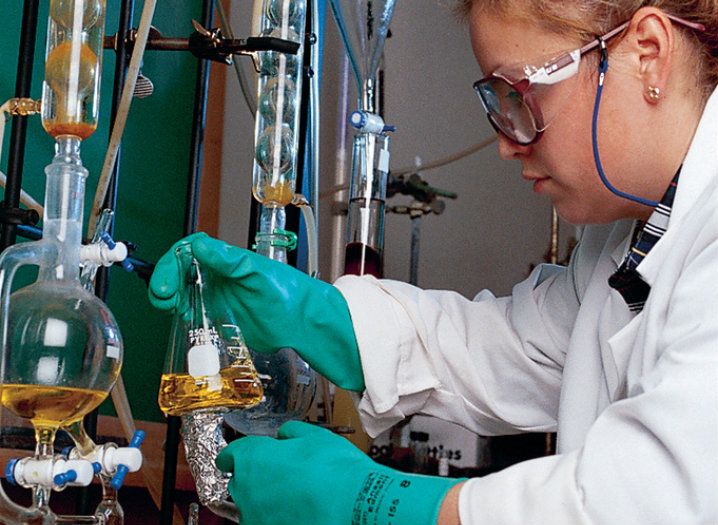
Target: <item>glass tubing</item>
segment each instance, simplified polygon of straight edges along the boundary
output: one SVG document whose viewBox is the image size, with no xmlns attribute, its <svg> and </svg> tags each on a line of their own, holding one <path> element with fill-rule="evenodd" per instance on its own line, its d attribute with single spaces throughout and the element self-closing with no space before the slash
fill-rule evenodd
<svg viewBox="0 0 718 525">
<path fill-rule="evenodd" d="M 297 154 L 303 69 L 303 46 L 306 12 L 306 2 L 302 0 L 265 0 L 259 35 L 280 38 L 301 44 L 297 54 L 291 55 L 274 51 L 261 52 L 259 57 L 258 100 L 255 122 L 255 156 L 253 170 L 253 195 L 263 206 L 256 252 L 286 263 L 286 253 L 285 214 L 283 208 L 294 200 L 296 189 L 296 158 Z"/>
</svg>

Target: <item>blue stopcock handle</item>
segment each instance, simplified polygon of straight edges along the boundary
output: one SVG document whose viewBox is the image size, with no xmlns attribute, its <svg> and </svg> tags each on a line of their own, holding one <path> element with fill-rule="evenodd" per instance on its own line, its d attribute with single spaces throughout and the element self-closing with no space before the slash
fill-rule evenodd
<svg viewBox="0 0 718 525">
<path fill-rule="evenodd" d="M 383 119 L 378 115 L 359 110 L 353 111 L 350 116 L 350 124 L 356 129 L 364 132 L 375 133 L 381 133 L 389 131 L 396 131 L 396 127 L 385 125 Z"/>
<path fill-rule="evenodd" d="M 11 485 L 16 486 L 17 484 L 14 474 L 15 467 L 20 458 L 12 458 L 8 463 L 5 470 L 5 478 Z"/>
<path fill-rule="evenodd" d="M 63 473 L 57 474 L 53 479 L 56 486 L 61 486 L 69 482 L 75 481 L 77 478 L 77 474 L 75 470 L 71 469 Z"/>
<path fill-rule="evenodd" d="M 116 247 L 116 243 L 107 232 L 101 232 L 100 237 L 111 250 Z M 127 271 L 132 271 L 134 267 L 131 262 L 126 259 L 120 262 L 121 266 Z"/>
<path fill-rule="evenodd" d="M 113 489 L 117 490 L 121 487 L 123 482 L 126 475 L 129 470 L 126 465 L 121 464 L 117 466 L 117 470 L 111 481 L 110 485 Z M 141 430 L 137 430 L 133 436 L 132 440 L 128 446 L 132 448 L 139 448 L 141 444 L 145 437 L 145 432 Z"/>
<path fill-rule="evenodd" d="M 63 448 L 60 454 L 66 458 L 69 458 L 70 454 L 74 447 L 70 446 L 66 446 L 68 447 Z M 95 474 L 100 473 L 101 469 L 102 471 L 102 466 L 100 462 L 93 462 L 92 464 L 93 470 Z"/>
</svg>

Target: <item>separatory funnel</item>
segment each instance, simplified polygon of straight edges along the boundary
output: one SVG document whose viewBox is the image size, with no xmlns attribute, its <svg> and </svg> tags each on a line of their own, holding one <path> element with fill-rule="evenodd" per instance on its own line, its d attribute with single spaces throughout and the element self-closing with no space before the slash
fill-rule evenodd
<svg viewBox="0 0 718 525">
<path fill-rule="evenodd" d="M 347 234 L 347 242 L 345 252 L 345 274 L 370 274 L 380 278 L 383 274 L 383 246 L 386 188 L 389 169 L 389 131 L 394 131 L 394 127 L 385 125 L 382 117 L 375 112 L 375 77 L 392 17 L 395 2 L 391 0 L 330 0 L 330 5 L 341 34 L 355 74 L 359 96 L 358 109 L 351 114 L 349 122 L 357 131 L 353 143 Z"/>
<path fill-rule="evenodd" d="M 82 231 L 87 172 L 80 159 L 80 143 L 92 134 L 97 126 L 105 5 L 105 0 L 50 0 L 41 114 L 43 127 L 56 140 L 53 160 L 45 169 L 46 179 L 42 239 L 10 246 L 0 254 L 0 373 L 2 406 L 33 425 L 37 444 L 34 457 L 10 460 L 5 471 L 8 481 L 32 490 L 33 502 L 29 510 L 9 502 L 0 487 L 0 522 L 11 524 L 40 523 L 98 523 L 122 525 L 124 514 L 115 496 L 127 471 L 138 471 L 143 460 L 138 448 L 144 434 L 138 432 L 131 447 L 119 447 L 111 442 L 98 447 L 85 433 L 81 420 L 107 397 L 119 375 L 123 357 L 123 345 L 119 327 L 107 306 L 91 292 L 94 273 L 99 265 L 108 266 L 127 257 L 127 247 L 107 237 L 83 246 Z M 93 516 L 56 516 L 49 507 L 50 492 L 70 486 L 87 486 L 98 474 L 106 496 Z M 69 433 L 76 446 L 65 454 L 54 454 L 54 440 L 59 428 Z M 38 268 L 37 281 L 23 287 L 15 280 L 19 268 L 29 265 Z"/>
</svg>

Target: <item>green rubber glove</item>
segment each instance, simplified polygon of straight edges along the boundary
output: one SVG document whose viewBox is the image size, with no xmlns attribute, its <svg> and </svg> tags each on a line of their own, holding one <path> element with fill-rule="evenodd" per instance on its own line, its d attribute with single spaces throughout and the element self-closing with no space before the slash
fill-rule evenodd
<svg viewBox="0 0 718 525">
<path fill-rule="evenodd" d="M 376 463 L 346 439 L 320 427 L 297 421 L 290 421 L 280 427 L 277 439 L 265 437 L 251 436 L 239 439 L 229 444 L 215 459 L 218 469 L 233 473 L 228 490 L 240 512 L 242 525 L 338 525 L 342 524 L 411 525 L 435 524 L 441 503 L 448 490 L 461 480 L 404 473 Z"/>
<path fill-rule="evenodd" d="M 262 353 L 273 353 L 284 347 L 293 348 L 311 367 L 337 385 L 348 390 L 359 391 L 364 390 L 364 380 L 356 341 L 347 304 L 340 292 L 332 285 L 310 277 L 290 266 L 212 238 L 203 233 L 197 233 L 179 241 L 158 261 L 151 278 L 148 292 L 150 301 L 156 308 L 173 311 L 178 308 L 179 275 L 173 249 L 180 243 L 191 243 L 193 254 L 202 266 L 213 271 L 218 278 L 211 300 L 223 301 L 234 314 L 249 347 Z"/>
</svg>

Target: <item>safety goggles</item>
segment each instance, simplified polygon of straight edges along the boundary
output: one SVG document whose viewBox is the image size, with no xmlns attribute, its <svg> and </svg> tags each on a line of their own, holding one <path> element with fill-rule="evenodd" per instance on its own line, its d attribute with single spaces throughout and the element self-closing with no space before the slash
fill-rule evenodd
<svg viewBox="0 0 718 525">
<path fill-rule="evenodd" d="M 492 125 L 497 131 L 516 143 L 522 145 L 528 145 L 536 142 L 570 97 L 582 56 L 598 47 L 601 42 L 605 42 L 624 31 L 631 24 L 629 19 L 604 35 L 577 49 L 546 59 L 536 59 L 531 64 L 511 65 L 499 68 L 489 76 L 475 82 L 473 86 Z M 706 30 L 702 24 L 694 23 L 666 13 L 667 17 L 674 22 L 699 31 Z M 548 89 L 560 83 L 564 83 L 560 93 Z M 574 82 L 564 82 L 572 78 Z"/>
</svg>

